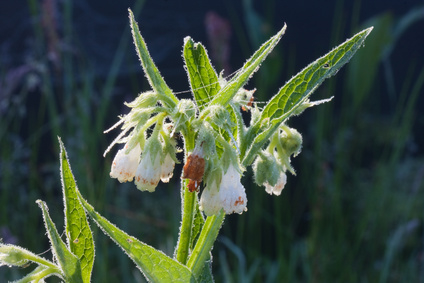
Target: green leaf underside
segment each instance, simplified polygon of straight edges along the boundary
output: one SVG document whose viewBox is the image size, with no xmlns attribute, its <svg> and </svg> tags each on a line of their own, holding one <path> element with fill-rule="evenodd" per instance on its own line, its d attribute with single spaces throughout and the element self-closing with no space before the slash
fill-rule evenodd
<svg viewBox="0 0 424 283">
<path fill-rule="evenodd" d="M 87 218 L 84 209 L 80 203 L 76 191 L 77 189 L 75 180 L 70 167 L 65 148 L 60 138 L 59 141 L 61 151 L 60 155 L 61 165 L 61 174 L 63 193 L 64 197 L 65 217 L 66 234 L 68 239 L 68 242 L 71 252 L 79 258 L 82 272 L 83 282 L 90 282 L 90 279 L 93 266 L 95 252 L 94 247 L 94 242 Z"/>
<path fill-rule="evenodd" d="M 273 49 L 277 44 L 283 35 L 286 29 L 286 25 L 280 30 L 280 31 L 261 46 L 244 65 L 238 73 L 230 80 L 227 83 L 215 96 L 210 104 L 217 104 L 226 105 L 236 94 L 238 90 L 246 84 L 249 79 L 258 68 L 262 62 Z"/>
<path fill-rule="evenodd" d="M 242 164 L 246 166 L 251 164 L 256 153 L 285 120 L 289 118 L 293 113 L 313 92 L 324 80 L 336 74 L 339 69 L 350 60 L 357 50 L 363 45 L 366 38 L 372 30 L 372 27 L 360 32 L 309 65 L 296 75 L 289 80 L 269 102 L 264 109 L 258 122 L 250 128 L 247 134 L 246 142 L 242 147 L 243 160 Z M 247 147 L 249 149 L 246 154 Z"/>
<path fill-rule="evenodd" d="M 64 278 L 66 282 L 74 283 L 78 283 L 83 282 L 81 274 L 81 269 L 79 259 L 70 251 L 66 245 L 62 240 L 54 224 L 49 215 L 47 206 L 42 200 L 37 200 L 37 203 L 40 207 L 43 213 L 43 217 L 47 232 L 50 242 L 52 251 L 63 273 Z"/>
<path fill-rule="evenodd" d="M 117 244 L 121 247 L 143 273 L 147 279 L 153 282 L 196 282 L 190 271 L 187 267 L 172 259 L 163 253 L 127 234 L 118 228 L 94 210 L 93 207 L 84 200 L 80 193 L 77 191 L 79 199 L 88 214 L 107 235 Z"/>
<path fill-rule="evenodd" d="M 184 54 L 184 58 L 192 91 L 197 105 L 200 111 L 202 111 L 218 92 L 221 88 L 219 84 L 217 73 L 212 66 L 207 53 L 203 45 L 199 43 L 194 43 L 190 37 L 185 37 Z"/>
<path fill-rule="evenodd" d="M 140 33 L 138 25 L 131 10 L 128 8 L 129 14 L 130 22 L 134 43 L 136 47 L 136 50 L 147 78 L 150 85 L 154 91 L 161 95 L 168 107 L 173 108 L 178 103 L 178 99 L 175 96 L 162 77 L 159 71 L 153 61 L 148 51 L 147 47 L 143 38 Z"/>
</svg>

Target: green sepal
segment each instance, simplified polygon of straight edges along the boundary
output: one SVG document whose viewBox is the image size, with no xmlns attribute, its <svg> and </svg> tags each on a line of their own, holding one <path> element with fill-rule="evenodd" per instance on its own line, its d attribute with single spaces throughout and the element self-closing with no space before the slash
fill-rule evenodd
<svg viewBox="0 0 424 283">
<path fill-rule="evenodd" d="M 91 275 L 94 261 L 95 249 L 93 237 L 84 209 L 80 203 L 77 196 L 76 191 L 77 188 L 74 176 L 73 176 L 65 148 L 60 138 L 58 138 L 60 146 L 60 168 L 62 185 L 64 200 L 65 224 L 68 246 L 71 252 L 79 258 L 81 267 L 83 282 L 90 282 Z"/>
<path fill-rule="evenodd" d="M 42 211 L 44 221 L 47 232 L 48 237 L 50 241 L 51 247 L 52 252 L 56 260 L 58 265 L 62 272 L 62 275 L 66 282 L 73 283 L 79 283 L 83 282 L 80 263 L 78 257 L 71 252 L 61 238 L 54 224 L 49 215 L 47 205 L 42 200 L 36 200 L 37 203 Z"/>
<path fill-rule="evenodd" d="M 348 62 L 359 48 L 363 45 L 366 38 L 373 28 L 371 27 L 358 33 L 322 57 L 313 62 L 296 75 L 289 80 L 269 102 L 265 107 L 259 120 L 249 128 L 246 139 L 241 147 L 242 159 L 242 164 L 246 166 L 250 165 L 253 161 L 256 154 L 269 139 L 282 123 L 291 116 L 296 113 L 296 109 L 301 106 L 325 79 L 335 75 L 342 66 Z"/>
<path fill-rule="evenodd" d="M 207 52 L 202 44 L 198 43 L 194 43 L 190 37 L 186 37 L 184 40 L 184 51 L 183 51 L 186 68 L 188 75 L 191 88 L 197 105 L 200 111 L 202 111 L 218 92 L 221 88 L 219 83 L 218 76 L 209 59 Z"/>
<path fill-rule="evenodd" d="M 88 214 L 102 230 L 107 235 L 119 246 L 123 249 L 126 254 L 130 257 L 148 280 L 154 282 L 196 282 L 189 269 L 185 266 L 169 257 L 163 253 L 127 234 L 111 223 L 97 212 L 94 209 L 81 195 L 77 190 L 77 192 L 79 199 Z"/>
</svg>

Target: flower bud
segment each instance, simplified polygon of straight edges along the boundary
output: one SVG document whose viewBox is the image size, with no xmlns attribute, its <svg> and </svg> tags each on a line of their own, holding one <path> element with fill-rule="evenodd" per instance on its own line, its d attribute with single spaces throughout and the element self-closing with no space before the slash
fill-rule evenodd
<svg viewBox="0 0 424 283">
<path fill-rule="evenodd" d="M 257 185 L 261 186 L 265 184 L 269 184 L 273 186 L 276 185 L 280 175 L 281 169 L 274 156 L 267 152 L 262 152 L 257 158 L 253 166 L 254 177 Z"/>
<path fill-rule="evenodd" d="M 147 108 L 156 105 L 156 104 L 158 100 L 158 94 L 152 91 L 146 91 L 148 92 L 140 93 L 139 95 L 134 101 L 127 103 L 123 103 L 127 106 L 131 108 Z"/>
<path fill-rule="evenodd" d="M 300 133 L 297 130 L 292 128 L 284 127 L 284 129 L 280 135 L 280 142 L 282 147 L 288 156 L 294 155 L 295 156 L 299 154 L 301 150 L 302 144 L 302 137 Z"/>
</svg>

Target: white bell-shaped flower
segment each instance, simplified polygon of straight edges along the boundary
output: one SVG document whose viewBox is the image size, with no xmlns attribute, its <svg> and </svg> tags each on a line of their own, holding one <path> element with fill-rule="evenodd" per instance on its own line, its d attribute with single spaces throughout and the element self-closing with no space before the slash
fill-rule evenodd
<svg viewBox="0 0 424 283">
<path fill-rule="evenodd" d="M 160 178 L 162 182 L 167 183 L 169 182 L 173 175 L 174 165 L 175 167 L 175 162 L 172 158 L 170 154 L 168 153 L 165 157 L 165 158 L 162 164 L 161 163 L 160 174 Z"/>
<path fill-rule="evenodd" d="M 223 176 L 219 190 L 219 195 L 222 206 L 226 214 L 237 213 L 241 214 L 242 212 L 246 211 L 247 199 L 245 189 L 241 183 L 241 175 L 233 165 L 230 165 L 227 171 Z"/>
<path fill-rule="evenodd" d="M 149 151 L 144 152 L 139 165 L 138 166 L 135 176 L 135 183 L 138 189 L 142 191 L 146 191 L 153 192 L 158 184 L 160 180 L 161 169 L 160 162 L 160 151 L 156 152 L 155 156 L 151 156 L 152 152 Z"/>
<path fill-rule="evenodd" d="M 211 216 L 217 214 L 222 208 L 222 204 L 219 193 L 218 189 L 219 189 L 214 179 L 211 184 L 207 184 L 202 193 L 199 203 L 199 209 L 204 212 L 206 216 Z"/>
<path fill-rule="evenodd" d="M 138 144 L 126 154 L 126 150 L 128 149 L 128 143 L 123 148 L 118 151 L 112 163 L 110 175 L 113 178 L 117 178 L 119 182 L 123 182 L 132 181 L 135 175 L 140 159 L 141 149 Z"/>
<path fill-rule="evenodd" d="M 283 172 L 281 172 L 277 182 L 274 186 L 272 186 L 266 182 L 264 184 L 266 192 L 272 195 L 273 194 L 279 196 L 285 185 L 287 181 L 287 175 Z"/>
</svg>

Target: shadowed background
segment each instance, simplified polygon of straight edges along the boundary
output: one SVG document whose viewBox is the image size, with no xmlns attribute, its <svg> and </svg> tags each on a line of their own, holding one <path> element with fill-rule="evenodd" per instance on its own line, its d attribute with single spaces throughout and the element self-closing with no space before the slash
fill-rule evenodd
<svg viewBox="0 0 424 283">
<path fill-rule="evenodd" d="M 38 198 L 46 201 L 57 227 L 63 227 L 63 209 L 59 173 L 57 135 L 61 137 L 67 149 L 73 171 L 81 192 L 96 209 L 130 234 L 172 256 L 177 237 L 180 216 L 179 177 L 182 167 L 177 167 L 170 184 L 160 184 L 155 193 L 140 193 L 133 184 L 122 184 L 108 177 L 115 148 L 105 159 L 101 155 L 118 132 L 103 134 L 127 110 L 123 102 L 132 100 L 139 93 L 149 89 L 134 49 L 128 23 L 127 7 L 133 10 L 153 59 L 170 87 L 181 97 L 191 97 L 181 57 L 183 38 L 188 35 L 205 45 L 217 70 L 225 69 L 224 74 L 231 75 L 266 40 L 287 23 L 287 33 L 247 86 L 248 90 L 256 87 L 255 101 L 265 101 L 272 97 L 287 80 L 308 64 L 363 28 L 373 25 L 374 30 L 350 63 L 322 85 L 312 96 L 312 101 L 335 96 L 332 102 L 307 110 L 302 116 L 293 118 L 287 123 L 303 134 L 303 152 L 292 160 L 297 176 L 289 175 L 287 185 L 280 197 L 271 196 L 253 184 L 250 169 L 243 178 L 248 198 L 248 213 L 228 216 L 214 249 L 214 270 L 217 282 L 418 282 L 424 281 L 424 183 L 423 85 L 424 81 L 424 1 L 418 1 L 275 1 L 83 1 L 29 0 L 25 1 L 3 1 L 0 5 L 0 237 L 6 243 L 18 244 L 36 253 L 44 253 L 48 248 L 40 211 L 35 203 Z M 132 262 L 93 224 L 97 249 L 92 282 L 145 282 Z M 34 267 L 25 269 L 0 267 L 0 281 L 15 279 Z"/>
</svg>

